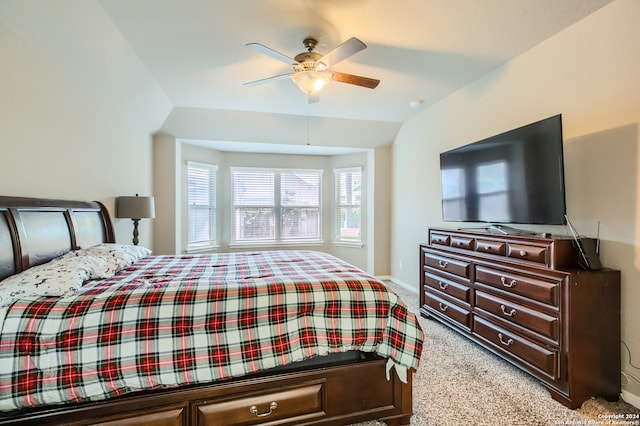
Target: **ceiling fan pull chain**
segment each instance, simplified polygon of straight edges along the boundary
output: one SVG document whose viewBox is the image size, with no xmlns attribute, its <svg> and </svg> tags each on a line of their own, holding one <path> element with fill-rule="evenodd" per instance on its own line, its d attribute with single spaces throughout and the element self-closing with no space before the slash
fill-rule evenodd
<svg viewBox="0 0 640 426">
<path fill-rule="evenodd" d="M 309 108 L 309 103 L 307 103 L 307 146 L 310 146 L 310 125 Z"/>
</svg>

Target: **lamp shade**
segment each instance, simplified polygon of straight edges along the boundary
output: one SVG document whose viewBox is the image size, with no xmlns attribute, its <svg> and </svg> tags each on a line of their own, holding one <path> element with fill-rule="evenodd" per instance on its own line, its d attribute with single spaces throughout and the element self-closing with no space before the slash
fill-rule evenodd
<svg viewBox="0 0 640 426">
<path fill-rule="evenodd" d="M 117 198 L 116 217 L 121 218 L 141 219 L 144 218 L 155 218 L 155 208 L 154 197 L 141 197 L 137 195 L 135 196 L 122 196 Z"/>
<path fill-rule="evenodd" d="M 316 71 L 301 71 L 294 73 L 291 77 L 294 82 L 302 92 L 309 94 L 315 93 L 321 90 L 328 82 L 330 78 L 330 74 L 328 75 L 324 73 Z"/>
</svg>

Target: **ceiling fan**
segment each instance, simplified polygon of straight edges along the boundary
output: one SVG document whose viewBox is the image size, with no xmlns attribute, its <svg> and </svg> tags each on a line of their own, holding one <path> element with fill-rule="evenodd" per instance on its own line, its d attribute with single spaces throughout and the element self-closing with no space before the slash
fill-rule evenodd
<svg viewBox="0 0 640 426">
<path fill-rule="evenodd" d="M 330 67 L 366 48 L 366 44 L 354 37 L 347 40 L 329 52 L 323 55 L 314 51 L 317 44 L 317 39 L 309 37 L 302 42 L 307 51 L 298 54 L 293 59 L 259 43 L 249 43 L 245 45 L 250 48 L 293 66 L 293 72 L 245 83 L 244 85 L 250 87 L 290 78 L 307 96 L 308 103 L 318 102 L 319 98 L 317 93 L 331 80 L 364 87 L 372 89 L 377 87 L 380 80 L 328 70 Z"/>
</svg>

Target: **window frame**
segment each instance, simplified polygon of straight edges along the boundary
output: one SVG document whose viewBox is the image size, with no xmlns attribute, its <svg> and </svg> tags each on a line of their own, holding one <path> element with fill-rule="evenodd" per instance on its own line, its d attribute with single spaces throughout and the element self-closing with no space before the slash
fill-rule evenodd
<svg viewBox="0 0 640 426">
<path fill-rule="evenodd" d="M 324 244 L 323 239 L 323 169 L 246 167 L 230 167 L 230 221 L 231 225 L 230 234 L 230 247 L 265 246 L 279 246 L 302 245 L 307 246 Z M 236 208 L 244 206 L 235 204 L 235 185 L 237 172 L 274 173 L 273 190 L 274 204 L 270 206 L 260 205 L 243 205 L 247 207 L 253 207 L 272 208 L 274 217 L 274 237 L 270 239 L 259 239 L 255 240 L 247 239 L 237 240 L 236 229 Z M 313 174 L 317 175 L 317 206 L 301 205 L 283 205 L 281 198 L 282 193 L 281 178 L 281 173 L 297 173 Z M 282 238 L 282 211 L 287 208 L 312 209 L 318 208 L 318 231 L 317 238 Z"/>
</svg>

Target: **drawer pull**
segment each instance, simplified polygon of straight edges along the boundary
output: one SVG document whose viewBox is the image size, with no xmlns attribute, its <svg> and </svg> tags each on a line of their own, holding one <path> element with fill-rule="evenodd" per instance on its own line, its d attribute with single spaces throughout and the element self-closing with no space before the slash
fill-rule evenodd
<svg viewBox="0 0 640 426">
<path fill-rule="evenodd" d="M 439 307 L 442 312 L 445 312 L 448 308 L 448 306 L 441 303 L 439 303 Z"/>
<path fill-rule="evenodd" d="M 528 253 L 524 250 L 521 250 L 520 249 L 519 254 L 521 257 L 525 257 L 527 254 Z"/>
<path fill-rule="evenodd" d="M 445 290 L 448 286 L 448 284 L 446 283 L 441 282 L 443 281 L 439 281 L 439 285 L 440 289 Z"/>
<path fill-rule="evenodd" d="M 254 414 L 258 417 L 265 417 L 270 415 L 278 406 L 278 405 L 275 401 L 270 403 L 268 412 L 260 413 L 258 413 L 258 407 L 254 405 L 250 407 L 249 411 L 253 414 Z"/>
<path fill-rule="evenodd" d="M 512 308 L 510 311 L 507 311 L 505 305 L 501 305 L 501 309 L 503 314 L 506 316 L 511 317 L 513 316 L 517 313 L 515 309 Z"/>
<path fill-rule="evenodd" d="M 440 260 L 439 259 L 438 263 L 441 268 L 446 268 L 448 266 L 448 262 Z"/>
<path fill-rule="evenodd" d="M 503 336 L 502 333 L 498 333 L 498 335 L 500 343 L 506 346 L 509 346 L 513 344 L 513 340 L 510 338 L 506 341 L 503 340 Z"/>
<path fill-rule="evenodd" d="M 508 281 L 506 277 L 502 276 L 504 277 L 501 277 L 501 281 L 504 286 L 509 288 L 514 287 L 517 283 L 518 282 L 514 279 Z"/>
</svg>

